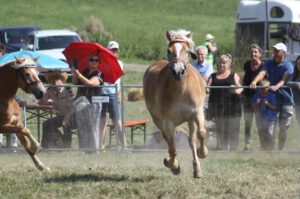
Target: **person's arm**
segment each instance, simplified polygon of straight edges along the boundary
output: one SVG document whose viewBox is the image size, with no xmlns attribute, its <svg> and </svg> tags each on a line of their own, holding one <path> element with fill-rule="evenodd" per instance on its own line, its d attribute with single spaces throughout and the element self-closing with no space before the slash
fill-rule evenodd
<svg viewBox="0 0 300 199">
<path fill-rule="evenodd" d="M 243 90 L 243 88 L 241 88 L 240 79 L 240 78 L 237 73 L 234 73 L 234 78 L 235 86 L 238 86 L 240 88 L 236 88 L 232 91 L 236 94 L 241 94 Z"/>
<path fill-rule="evenodd" d="M 71 68 L 72 80 L 72 84 L 77 85 L 78 83 L 78 78 L 77 78 L 75 70 L 77 70 L 73 67 Z"/>
<path fill-rule="evenodd" d="M 100 85 L 101 84 L 100 79 L 96 76 L 95 76 L 90 79 L 89 79 L 85 77 L 80 73 L 81 74 L 77 76 L 78 80 L 80 80 L 83 84 L 84 85 L 87 87 L 95 87 Z"/>
<path fill-rule="evenodd" d="M 20 107 L 25 106 L 26 105 L 26 101 L 24 101 L 20 98 L 17 96 L 15 96 L 15 99 Z"/>
<path fill-rule="evenodd" d="M 277 106 L 270 103 L 266 100 L 263 102 L 266 107 L 272 110 L 276 111 L 277 110 Z"/>
<path fill-rule="evenodd" d="M 68 106 L 67 110 L 66 111 L 65 115 L 63 119 L 63 126 L 68 126 L 69 124 L 69 120 L 71 116 L 75 111 L 75 107 L 73 106 Z"/>
<path fill-rule="evenodd" d="M 298 89 L 299 91 L 300 89 L 300 82 L 292 81 L 288 81 L 286 84 L 287 86 Z"/>
<path fill-rule="evenodd" d="M 213 53 L 217 51 L 217 47 L 211 44 L 213 43 L 209 42 L 207 45 L 207 47 L 208 47 L 210 52 L 214 52 Z"/>
<path fill-rule="evenodd" d="M 97 76 L 95 76 L 89 79 L 85 77 L 76 69 L 74 71 L 74 82 L 75 82 L 77 78 L 77 81 L 81 81 L 82 82 L 84 86 L 89 87 L 94 87 L 98 86 L 102 84 L 102 80 Z"/>
<path fill-rule="evenodd" d="M 291 87 L 298 88 L 300 86 L 300 82 L 292 81 L 288 81 L 286 84 L 286 85 Z"/>
<path fill-rule="evenodd" d="M 273 85 L 270 86 L 270 88 L 273 92 L 278 90 L 280 87 L 284 86 L 287 81 L 288 81 L 291 76 L 288 72 L 285 72 L 282 78 L 277 84 Z"/>
<path fill-rule="evenodd" d="M 63 119 L 63 126 L 67 126 L 69 125 L 69 121 L 71 116 L 75 111 L 75 108 L 73 104 L 73 93 L 71 89 L 72 88 L 67 87 L 66 90 L 68 92 L 67 99 L 68 102 L 66 111 L 64 115 L 65 115 Z"/>
<path fill-rule="evenodd" d="M 249 86 L 251 87 L 249 88 L 255 89 L 256 87 L 258 82 L 262 80 L 267 74 L 267 71 L 265 70 L 260 71 L 259 73 L 254 79 Z"/>
<path fill-rule="evenodd" d="M 210 92 L 210 90 L 209 86 L 211 86 L 212 82 L 212 76 L 209 76 L 208 81 L 207 79 L 206 92 L 208 95 Z"/>
</svg>

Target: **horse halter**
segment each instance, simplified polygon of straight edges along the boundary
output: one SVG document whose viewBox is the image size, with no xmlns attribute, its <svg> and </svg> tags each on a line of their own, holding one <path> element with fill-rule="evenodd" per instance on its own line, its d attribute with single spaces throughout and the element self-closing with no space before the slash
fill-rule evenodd
<svg viewBox="0 0 300 199">
<path fill-rule="evenodd" d="M 168 49 L 168 53 L 169 69 L 171 69 L 174 76 L 176 80 L 181 80 L 184 74 L 186 69 L 189 62 L 189 58 L 188 55 L 189 55 L 188 50 L 186 52 L 184 56 L 177 56 L 179 55 L 174 53 L 169 49 Z M 187 44 L 189 43 L 184 40 L 181 40 L 177 39 L 175 40 L 170 41 L 169 46 L 169 48 L 175 44 L 180 43 L 183 45 L 182 43 L 189 45 Z M 180 51 L 182 49 L 181 47 Z"/>
<path fill-rule="evenodd" d="M 41 82 L 40 80 L 36 80 L 32 81 L 32 79 L 33 79 L 31 74 L 27 72 L 26 72 L 25 68 L 32 68 L 34 67 L 32 66 L 33 67 L 27 66 L 25 67 L 19 67 L 21 68 L 17 69 L 17 73 L 21 74 L 20 75 L 20 76 L 25 83 L 25 91 L 28 92 L 30 91 L 32 85 L 36 85 Z"/>
</svg>

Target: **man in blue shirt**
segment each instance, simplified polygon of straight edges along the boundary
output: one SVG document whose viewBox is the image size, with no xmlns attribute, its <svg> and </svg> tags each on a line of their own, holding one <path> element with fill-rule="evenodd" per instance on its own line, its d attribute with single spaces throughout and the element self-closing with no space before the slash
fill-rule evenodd
<svg viewBox="0 0 300 199">
<path fill-rule="evenodd" d="M 285 144 L 287 130 L 290 125 L 292 119 L 294 102 L 291 88 L 287 87 L 282 88 L 286 83 L 292 76 L 294 69 L 293 65 L 285 58 L 285 54 L 287 50 L 286 45 L 282 43 L 278 43 L 273 46 L 273 52 L 274 56 L 273 59 L 266 61 L 261 72 L 258 74 L 250 85 L 250 88 L 256 88 L 256 84 L 260 81 L 267 76 L 270 82 L 270 90 L 275 92 L 277 99 L 279 115 L 279 127 L 280 129 L 279 134 L 279 138 L 278 149 L 282 150 Z"/>
<path fill-rule="evenodd" d="M 197 57 L 198 55 L 198 60 L 193 62 L 192 64 L 197 70 L 201 75 L 203 79 L 205 82 L 206 83 L 208 78 L 213 72 L 213 66 L 206 60 L 208 52 L 207 48 L 204 46 L 198 46 L 196 49 Z"/>
</svg>

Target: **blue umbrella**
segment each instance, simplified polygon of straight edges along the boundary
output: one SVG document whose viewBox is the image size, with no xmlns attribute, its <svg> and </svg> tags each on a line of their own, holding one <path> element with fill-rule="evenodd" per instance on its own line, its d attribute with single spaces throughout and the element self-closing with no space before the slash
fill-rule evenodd
<svg viewBox="0 0 300 199">
<path fill-rule="evenodd" d="M 68 71 L 70 70 L 68 64 L 58 59 L 45 54 L 33 51 L 18 51 L 16 52 L 8 53 L 0 57 L 0 67 L 16 60 L 16 56 L 18 58 L 22 58 L 26 56 L 31 58 L 32 59 L 39 57 L 39 58 L 36 63 L 37 68 L 38 67 L 41 67 L 47 70 L 59 70 Z"/>
</svg>

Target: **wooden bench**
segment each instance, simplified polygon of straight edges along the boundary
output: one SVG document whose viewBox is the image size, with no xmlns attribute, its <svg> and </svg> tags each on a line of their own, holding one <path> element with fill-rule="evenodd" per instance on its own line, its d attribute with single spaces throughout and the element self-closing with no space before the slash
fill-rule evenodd
<svg viewBox="0 0 300 199">
<path fill-rule="evenodd" d="M 146 124 L 149 123 L 149 120 L 143 119 L 139 120 L 125 121 L 124 124 L 124 128 L 129 127 L 130 127 L 131 131 L 131 144 L 133 144 L 133 138 L 136 130 L 141 130 L 144 134 L 144 145 L 146 142 Z M 109 143 L 111 146 L 111 139 L 114 134 L 114 128 L 113 124 L 109 124 L 105 125 L 109 128 Z"/>
</svg>

